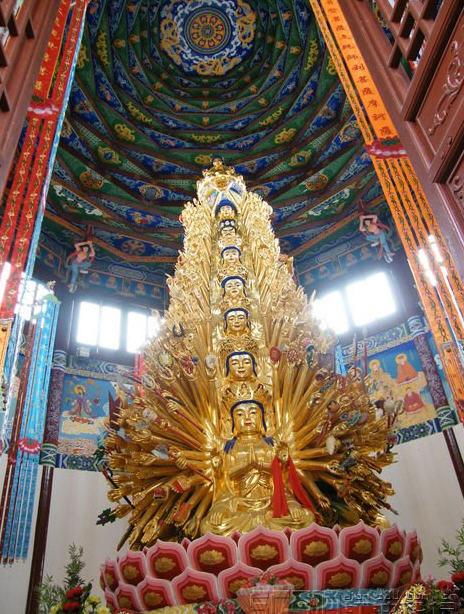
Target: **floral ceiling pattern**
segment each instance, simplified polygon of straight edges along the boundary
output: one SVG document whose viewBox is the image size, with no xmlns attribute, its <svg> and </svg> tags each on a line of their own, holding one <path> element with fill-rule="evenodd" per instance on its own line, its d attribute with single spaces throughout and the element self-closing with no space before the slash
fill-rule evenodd
<svg viewBox="0 0 464 614">
<path fill-rule="evenodd" d="M 353 114 L 308 4 L 306 0 L 91 0 L 48 198 L 42 243 L 50 237 L 67 245 L 83 237 L 91 225 L 98 257 L 107 255 L 120 264 L 141 263 L 164 272 L 173 263 L 182 244 L 182 227 L 178 219 L 184 202 L 194 197 L 197 179 L 216 155 L 237 168 L 251 189 L 261 194 L 274 208 L 274 226 L 284 251 L 301 258 L 310 247 L 336 233 L 353 232 L 359 197 L 371 208 L 385 202 Z"/>
</svg>

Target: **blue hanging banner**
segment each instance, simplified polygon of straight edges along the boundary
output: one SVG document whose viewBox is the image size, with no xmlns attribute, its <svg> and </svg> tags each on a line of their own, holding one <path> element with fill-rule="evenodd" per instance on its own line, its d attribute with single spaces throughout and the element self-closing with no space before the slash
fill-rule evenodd
<svg viewBox="0 0 464 614">
<path fill-rule="evenodd" d="M 11 334 L 10 345 L 16 344 L 15 348 L 10 347 L 5 372 L 9 374 L 11 382 L 15 382 L 20 371 L 20 379 L 18 391 L 10 395 L 8 407 L 8 415 L 3 436 L 8 442 L 8 465 L 4 480 L 0 516 L 1 551 L 3 562 L 12 562 L 26 559 L 28 552 L 37 479 L 40 449 L 43 441 L 47 404 L 47 397 L 55 336 L 60 303 L 48 289 L 40 283 L 29 280 L 24 286 L 33 287 L 34 298 L 26 317 L 21 305 L 14 325 L 15 335 Z M 24 332 L 25 344 L 19 348 Z"/>
</svg>

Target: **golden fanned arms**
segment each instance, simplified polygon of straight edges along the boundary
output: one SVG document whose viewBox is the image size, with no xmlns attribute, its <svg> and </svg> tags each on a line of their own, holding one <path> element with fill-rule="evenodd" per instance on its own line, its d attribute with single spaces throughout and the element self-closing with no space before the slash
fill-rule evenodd
<svg viewBox="0 0 464 614">
<path fill-rule="evenodd" d="M 133 503 L 116 506 L 117 516 L 130 515 L 127 536 L 133 549 L 153 544 L 156 539 L 194 538 L 208 531 L 223 535 L 249 531 L 259 525 L 276 529 L 305 527 L 315 520 L 327 526 L 356 524 L 361 518 L 371 526 L 382 522 L 381 510 L 392 490 L 379 476 L 381 468 L 393 460 L 386 450 L 388 427 L 385 419 L 378 419 L 362 382 L 336 375 L 333 370 L 334 339 L 319 327 L 301 287 L 295 284 L 291 259 L 281 254 L 270 223 L 271 207 L 255 194 L 248 192 L 241 176 L 217 161 L 198 184 L 198 199 L 186 205 L 182 215 L 185 232 L 184 250 L 179 256 L 173 277 L 168 279 L 170 302 L 160 333 L 144 350 L 145 371 L 133 401 L 120 410 L 119 429 L 106 439 L 115 484 L 108 496 L 117 503 L 124 495 Z"/>
</svg>

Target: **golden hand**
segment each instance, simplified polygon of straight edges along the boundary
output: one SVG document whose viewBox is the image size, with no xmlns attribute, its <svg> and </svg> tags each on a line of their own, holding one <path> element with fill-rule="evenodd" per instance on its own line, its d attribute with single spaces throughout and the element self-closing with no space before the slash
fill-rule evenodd
<svg viewBox="0 0 464 614">
<path fill-rule="evenodd" d="M 291 508 L 290 506 L 290 515 L 293 520 L 297 522 L 298 522 L 302 521 L 305 517 L 305 513 L 304 509 L 300 507 L 296 507 L 292 506 Z"/>
<path fill-rule="evenodd" d="M 177 467 L 182 470 L 186 468 L 187 466 L 187 460 L 184 454 L 179 450 L 175 448 L 170 448 L 169 451 L 170 456 L 173 458 Z"/>
<path fill-rule="evenodd" d="M 222 464 L 222 459 L 220 455 L 216 454 L 214 454 L 211 458 L 211 463 L 214 470 L 217 471 L 220 467 Z"/>
<path fill-rule="evenodd" d="M 276 455 L 279 460 L 284 463 L 288 462 L 289 456 L 289 449 L 287 444 L 280 442 L 279 442 L 276 447 Z"/>
<path fill-rule="evenodd" d="M 331 508 L 330 500 L 324 495 L 319 495 L 317 499 L 319 506 L 324 510 L 330 510 Z"/>
</svg>

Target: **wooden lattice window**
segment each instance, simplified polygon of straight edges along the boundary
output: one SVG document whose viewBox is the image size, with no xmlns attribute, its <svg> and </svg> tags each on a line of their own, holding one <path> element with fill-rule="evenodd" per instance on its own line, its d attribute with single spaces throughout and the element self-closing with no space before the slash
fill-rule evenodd
<svg viewBox="0 0 464 614">
<path fill-rule="evenodd" d="M 433 26 L 444 0 L 376 0 L 371 2 L 371 6 L 382 25 L 391 44 L 391 52 L 387 64 L 392 68 L 403 67 L 408 77 L 412 78 L 424 52 L 426 42 L 432 34 Z"/>
<path fill-rule="evenodd" d="M 0 0 L 0 68 L 9 73 L 11 68 L 13 67 L 21 50 L 20 47 L 24 36 L 27 39 L 35 38 L 34 29 L 30 12 L 31 6 L 27 7 L 27 1 L 23 0 Z M 10 110 L 9 96 L 8 89 L 9 74 L 4 74 L 0 86 L 0 111 L 6 112 Z"/>
</svg>

